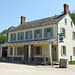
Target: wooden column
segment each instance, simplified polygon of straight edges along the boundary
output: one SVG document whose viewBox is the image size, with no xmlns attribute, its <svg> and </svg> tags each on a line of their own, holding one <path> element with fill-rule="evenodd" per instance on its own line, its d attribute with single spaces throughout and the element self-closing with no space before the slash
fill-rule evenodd
<svg viewBox="0 0 75 75">
<path fill-rule="evenodd" d="M 13 44 L 13 59 L 14 61 L 15 51 L 15 46 Z"/>
<path fill-rule="evenodd" d="M 52 52 L 51 43 L 49 43 L 49 60 L 52 64 Z"/>
<path fill-rule="evenodd" d="M 29 47 L 28 56 L 28 61 L 32 60 L 31 59 L 31 45 L 29 43 Z"/>
</svg>

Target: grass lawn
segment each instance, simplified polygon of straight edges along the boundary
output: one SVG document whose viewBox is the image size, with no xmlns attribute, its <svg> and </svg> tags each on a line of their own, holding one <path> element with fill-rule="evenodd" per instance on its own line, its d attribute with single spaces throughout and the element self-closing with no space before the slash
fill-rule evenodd
<svg viewBox="0 0 75 75">
<path fill-rule="evenodd" d="M 2 58 L 2 60 L 6 60 L 6 58 Z"/>
<path fill-rule="evenodd" d="M 75 65 L 75 61 L 70 62 L 69 60 L 69 64 L 71 65 Z"/>
</svg>

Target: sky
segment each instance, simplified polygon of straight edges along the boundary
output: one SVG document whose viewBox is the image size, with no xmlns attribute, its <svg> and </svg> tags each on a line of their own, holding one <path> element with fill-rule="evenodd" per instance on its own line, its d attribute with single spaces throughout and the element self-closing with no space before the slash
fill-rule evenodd
<svg viewBox="0 0 75 75">
<path fill-rule="evenodd" d="M 0 32 L 1 32 L 6 29 L 12 26 L 15 26 L 16 27 L 20 24 L 21 20 L 21 16 L 25 16 L 26 18 L 26 22 L 32 21 L 35 20 L 44 18 L 49 17 L 56 15 L 62 14 L 60 13 L 63 12 L 64 8 L 63 10 L 63 6 L 65 3 L 69 5 L 69 9 L 72 13 L 75 9 L 75 0 L 0 0 Z"/>
</svg>

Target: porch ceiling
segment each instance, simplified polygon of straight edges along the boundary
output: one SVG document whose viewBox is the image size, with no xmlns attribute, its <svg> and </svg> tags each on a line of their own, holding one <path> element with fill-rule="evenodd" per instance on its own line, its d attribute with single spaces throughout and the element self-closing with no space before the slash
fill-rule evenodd
<svg viewBox="0 0 75 75">
<path fill-rule="evenodd" d="M 57 39 L 56 37 L 52 38 L 44 39 L 34 40 L 22 41 L 10 42 L 8 42 L 0 45 L 4 46 L 7 45 L 20 44 L 25 44 L 38 43 L 47 42 L 51 42 Z"/>
</svg>

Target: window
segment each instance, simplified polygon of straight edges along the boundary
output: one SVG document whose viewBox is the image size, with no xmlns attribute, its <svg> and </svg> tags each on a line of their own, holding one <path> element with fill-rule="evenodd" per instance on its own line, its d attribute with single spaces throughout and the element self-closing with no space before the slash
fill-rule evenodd
<svg viewBox="0 0 75 75">
<path fill-rule="evenodd" d="M 10 55 L 13 55 L 13 48 L 10 48 Z"/>
<path fill-rule="evenodd" d="M 66 28 L 62 28 L 60 29 L 61 31 L 59 32 L 63 33 L 63 37 L 65 38 L 66 36 L 65 32 L 66 34 L 65 29 Z"/>
<path fill-rule="evenodd" d="M 42 37 L 42 30 L 40 28 L 39 30 L 35 30 L 34 33 L 34 38 L 38 39 Z"/>
<path fill-rule="evenodd" d="M 41 45 L 40 47 L 36 47 L 36 55 L 41 55 L 42 53 Z"/>
<path fill-rule="evenodd" d="M 75 57 L 75 47 L 73 47 L 73 54 Z"/>
<path fill-rule="evenodd" d="M 10 41 L 16 41 L 16 33 L 12 33 L 10 36 Z"/>
<path fill-rule="evenodd" d="M 44 36 L 48 38 L 52 37 L 53 35 L 53 28 L 52 27 L 50 28 L 45 28 L 44 32 Z"/>
<path fill-rule="evenodd" d="M 73 26 L 73 22 L 71 20 L 71 28 Z"/>
<path fill-rule="evenodd" d="M 73 40 L 75 40 L 75 32 L 73 32 Z"/>
<path fill-rule="evenodd" d="M 67 24 L 67 19 L 65 19 L 65 24 Z"/>
<path fill-rule="evenodd" d="M 66 46 L 62 46 L 62 55 L 66 55 Z"/>
<path fill-rule="evenodd" d="M 17 55 L 22 55 L 22 50 L 23 48 L 22 47 L 18 47 L 17 51 Z"/>
<path fill-rule="evenodd" d="M 24 40 L 24 32 L 19 32 L 18 35 L 18 40 Z"/>
<path fill-rule="evenodd" d="M 32 31 L 27 31 L 25 36 L 27 40 L 33 39 L 32 38 Z"/>
</svg>

